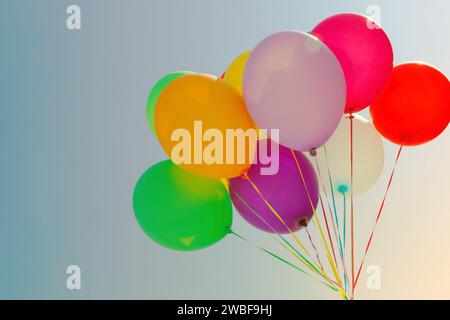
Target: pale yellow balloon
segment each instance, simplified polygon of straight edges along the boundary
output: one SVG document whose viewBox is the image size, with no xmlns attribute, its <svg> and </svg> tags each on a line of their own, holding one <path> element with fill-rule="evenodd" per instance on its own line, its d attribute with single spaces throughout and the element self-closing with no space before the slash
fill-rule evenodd
<svg viewBox="0 0 450 320">
<path fill-rule="evenodd" d="M 243 77 L 245 66 L 249 57 L 251 53 L 251 49 L 241 54 L 235 58 L 226 71 L 223 80 L 230 84 L 241 94 L 242 94 Z"/>
<path fill-rule="evenodd" d="M 367 120 L 359 115 L 355 114 L 353 121 L 353 194 L 359 194 L 365 192 L 376 182 L 382 170 L 384 163 L 384 149 L 381 137 L 373 125 Z M 335 192 L 341 192 L 347 190 L 348 195 L 350 192 L 351 182 L 350 159 L 350 120 L 346 114 L 342 119 L 338 127 L 332 136 L 325 145 L 328 161 L 329 168 L 331 172 L 332 179 Z M 318 149 L 317 155 L 322 176 L 328 182 L 327 164 L 324 147 Z"/>
</svg>

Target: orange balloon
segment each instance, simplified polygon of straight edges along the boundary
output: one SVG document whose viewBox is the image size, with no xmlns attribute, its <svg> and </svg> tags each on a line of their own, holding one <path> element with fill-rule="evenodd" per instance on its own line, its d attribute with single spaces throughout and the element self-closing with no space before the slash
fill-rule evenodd
<svg viewBox="0 0 450 320">
<path fill-rule="evenodd" d="M 208 177 L 219 178 L 232 178 L 240 175 L 251 165 L 256 147 L 257 133 L 255 126 L 246 109 L 243 98 L 232 86 L 214 76 L 202 74 L 191 74 L 174 80 L 160 93 L 155 109 L 155 124 L 157 136 L 167 155 L 177 164 L 195 174 Z"/>
</svg>

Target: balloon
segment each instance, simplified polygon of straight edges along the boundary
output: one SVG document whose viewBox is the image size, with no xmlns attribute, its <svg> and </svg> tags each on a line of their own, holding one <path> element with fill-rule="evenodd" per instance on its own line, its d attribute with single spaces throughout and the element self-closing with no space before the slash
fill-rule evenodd
<svg viewBox="0 0 450 320">
<path fill-rule="evenodd" d="M 251 53 L 251 49 L 239 55 L 239 56 L 234 59 L 226 71 L 222 75 L 222 79 L 231 85 L 241 94 L 242 94 L 243 81 L 243 77 L 246 64 Z M 258 139 L 267 139 L 267 136 L 260 130 L 258 130 Z"/>
<path fill-rule="evenodd" d="M 275 174 L 265 174 L 261 170 L 264 166 L 260 158 L 248 171 L 247 176 L 256 186 L 264 197 L 278 213 L 293 232 L 298 230 L 312 218 L 313 212 L 310 201 L 293 156 L 291 150 L 273 142 L 269 148 L 271 153 L 275 148 L 279 148 L 279 168 Z M 245 177 L 238 177 L 229 180 L 229 189 L 232 201 L 236 209 L 245 220 L 257 228 L 267 232 L 289 233 L 288 229 L 271 210 L 251 184 Z M 318 183 L 313 167 L 305 156 L 301 153 L 296 151 L 296 155 L 314 206 L 317 207 L 318 197 Z M 258 149 L 260 149 L 263 140 L 259 140 Z M 257 216 L 252 210 L 256 212 L 262 219 Z"/>
<path fill-rule="evenodd" d="M 300 32 L 286 31 L 273 34 L 259 43 L 252 52 L 249 58 L 244 72 L 243 91 L 248 111 L 258 127 L 266 129 L 279 129 L 279 142 L 283 145 L 299 151 L 305 151 L 321 146 L 329 138 L 336 128 L 344 111 L 346 91 L 345 86 L 345 79 L 339 63 L 335 56 L 323 43 L 313 36 Z"/>
<path fill-rule="evenodd" d="M 375 127 L 384 137 L 396 144 L 409 146 L 420 145 L 433 139 L 443 132 L 447 125 L 450 117 L 450 84 L 448 79 L 438 70 L 432 66 L 420 63 L 410 62 L 395 67 L 389 80 L 383 91 L 369 108 Z"/>
<path fill-rule="evenodd" d="M 239 176 L 253 163 L 253 154 L 256 146 L 257 134 L 254 124 L 247 112 L 242 96 L 227 83 L 213 76 L 201 74 L 191 74 L 179 78 L 173 81 L 164 89 L 159 98 L 155 110 L 155 122 L 158 139 L 168 156 L 177 164 L 193 173 L 203 176 L 218 178 L 227 178 Z M 240 130 L 254 132 L 254 139 L 245 139 L 245 148 L 240 147 L 237 141 L 233 149 L 226 133 L 230 130 Z M 245 155 L 245 159 L 239 159 L 238 154 Z M 227 161 L 229 156 L 232 161 Z"/>
<path fill-rule="evenodd" d="M 213 244 L 224 238 L 230 230 L 232 222 L 232 208 L 229 194 L 220 180 L 201 177 L 192 174 L 176 166 L 169 160 L 165 160 L 149 168 L 140 178 L 135 187 L 133 197 L 133 205 L 136 218 L 143 231 L 154 241 L 165 247 L 177 250 L 189 251 L 204 248 Z"/>
<path fill-rule="evenodd" d="M 350 13 L 335 15 L 326 19 L 320 23 L 313 29 L 311 33 L 322 41 L 334 52 L 342 67 L 345 75 L 347 88 L 347 98 L 345 112 L 350 113 L 357 112 L 367 107 L 376 97 L 382 90 L 388 79 L 393 67 L 393 50 L 389 40 L 385 33 L 375 22 L 364 16 Z"/>
<path fill-rule="evenodd" d="M 354 195 L 362 193 L 368 190 L 377 180 L 381 173 L 384 162 L 384 149 L 381 137 L 372 124 L 367 120 L 358 114 L 354 114 L 353 123 L 353 191 Z M 323 148 L 317 150 L 317 156 L 320 170 L 325 174 L 328 167 L 331 173 L 333 186 L 337 192 L 350 191 L 351 187 L 350 160 L 350 119 L 348 117 L 343 117 L 338 127 L 332 136 L 325 145 L 327 158 Z"/>
<path fill-rule="evenodd" d="M 242 94 L 242 90 L 243 76 L 246 63 L 252 51 L 246 51 L 235 58 L 226 71 L 224 75 L 223 79 L 234 87 L 238 92 Z"/>
<path fill-rule="evenodd" d="M 184 75 L 191 74 L 191 72 L 183 71 L 176 72 L 170 73 L 160 79 L 153 87 L 150 92 L 147 102 L 147 118 L 151 131 L 156 135 L 154 120 L 154 110 L 159 96 L 164 88 L 172 81 Z"/>
</svg>

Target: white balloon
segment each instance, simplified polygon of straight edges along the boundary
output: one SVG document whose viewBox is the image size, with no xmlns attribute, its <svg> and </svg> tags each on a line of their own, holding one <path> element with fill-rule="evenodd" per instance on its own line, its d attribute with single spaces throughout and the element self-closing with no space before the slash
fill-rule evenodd
<svg viewBox="0 0 450 320">
<path fill-rule="evenodd" d="M 377 180 L 382 170 L 384 162 L 384 149 L 381 137 L 373 125 L 367 120 L 360 115 L 354 114 L 353 125 L 353 194 L 359 194 L 368 190 Z M 350 119 L 345 115 L 341 120 L 335 132 L 322 148 L 318 149 L 317 155 L 321 172 L 324 180 L 328 177 L 327 168 L 327 163 L 325 155 L 325 148 L 327 154 L 328 164 L 331 174 L 335 192 L 350 192 L 351 182 L 350 157 Z"/>
</svg>

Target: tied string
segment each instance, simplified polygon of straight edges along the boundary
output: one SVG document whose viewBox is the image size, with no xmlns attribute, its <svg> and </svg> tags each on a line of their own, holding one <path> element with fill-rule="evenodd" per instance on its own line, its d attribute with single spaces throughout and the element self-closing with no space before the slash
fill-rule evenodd
<svg viewBox="0 0 450 320">
<path fill-rule="evenodd" d="M 317 216 L 314 204 L 313 203 L 302 171 L 299 162 L 293 149 L 291 147 L 291 153 L 294 159 L 299 173 L 304 186 L 313 212 L 315 225 L 318 229 L 321 237 L 326 249 L 327 258 L 337 282 L 338 282 L 339 286 L 342 287 L 341 281 L 339 276 L 335 265 L 333 260 L 331 256 L 329 247 L 324 235 L 323 231 Z"/>
<path fill-rule="evenodd" d="M 312 247 L 315 252 L 317 261 L 322 270 L 324 270 L 323 266 L 320 259 L 320 256 L 312 238 L 307 226 L 305 226 L 305 230 L 307 234 L 309 240 Z"/>
<path fill-rule="evenodd" d="M 336 282 L 336 281 L 331 280 L 328 276 L 328 279 L 325 275 L 321 275 L 325 280 L 329 282 L 331 286 L 332 286 L 338 291 L 340 296 L 345 300 L 348 300 L 348 298 L 345 292 Z M 288 246 L 290 246 L 291 249 L 290 249 L 283 243 L 275 239 L 279 244 L 292 254 L 298 259 L 298 258 L 292 251 L 292 250 L 296 250 L 288 243 L 290 242 L 287 242 Z"/>
<path fill-rule="evenodd" d="M 269 208 L 275 216 L 279 219 L 289 232 L 294 239 L 304 251 L 308 254 L 309 254 L 309 252 L 305 246 L 303 244 L 293 232 L 283 219 L 273 207 L 262 194 L 258 187 L 255 184 L 250 178 L 246 172 L 241 176 L 246 180 L 249 181 L 253 188 Z"/>
<path fill-rule="evenodd" d="M 313 155 L 317 171 L 322 188 L 327 201 L 329 211 L 331 218 L 332 225 L 335 238 L 338 239 L 339 247 L 340 260 L 343 268 L 343 275 L 344 281 L 345 291 L 347 291 L 347 283 L 348 275 L 345 263 L 344 252 L 342 246 L 342 242 L 341 240 L 339 226 L 336 226 L 335 220 L 333 218 L 333 213 L 324 181 L 321 172 L 317 157 Z M 327 230 L 336 264 L 338 267 L 337 260 L 335 254 L 334 247 L 331 235 L 329 231 L 327 217 L 325 213 L 325 207 L 323 202 L 323 198 L 320 193 L 319 198 L 321 204 L 322 210 L 324 213 L 324 218 L 327 225 Z M 328 159 L 327 164 L 329 175 L 330 180 L 331 178 L 331 173 L 328 164 Z M 330 184 L 330 187 L 333 188 L 332 184 Z M 334 217 L 337 218 L 336 212 Z M 334 192 L 333 197 L 334 199 Z M 325 151 L 325 145 L 324 148 Z"/>
<path fill-rule="evenodd" d="M 296 249 L 280 234 L 255 210 L 244 200 L 234 188 L 231 184 L 229 186 L 234 195 L 254 214 L 280 238 L 291 250 L 287 249 L 292 255 L 306 266 L 312 271 L 324 278 L 326 280 L 327 280 L 321 272 L 303 255 Z"/>
<path fill-rule="evenodd" d="M 327 232 L 331 247 L 335 263 L 339 273 L 339 266 L 337 262 L 336 255 L 334 247 L 333 238 L 332 238 L 326 213 L 325 207 L 323 201 L 322 195 L 319 192 L 319 199 L 321 206 L 325 223 L 326 225 Z M 329 210 L 331 216 L 332 212 L 325 186 L 323 182 L 322 177 L 320 172 L 320 168 L 318 164 L 317 158 L 314 154 L 314 158 L 319 178 L 320 182 L 321 180 L 321 185 L 328 203 L 328 206 Z M 333 219 L 331 219 L 334 233 L 334 234 L 337 239 L 336 228 Z"/>
<path fill-rule="evenodd" d="M 339 294 L 344 300 L 348 300 L 348 298 L 345 291 L 334 281 L 328 278 L 328 279 L 324 277 L 325 280 L 330 281 L 330 285 L 328 286 L 332 286 Z M 292 252 L 287 246 L 276 239 L 275 239 L 277 242 L 287 250 L 292 253 Z M 293 250 L 292 246 L 291 247 Z M 323 283 L 322 280 L 321 282 Z"/>
<path fill-rule="evenodd" d="M 353 298 L 354 291 L 355 275 L 355 268 L 354 263 L 355 265 L 354 250 L 354 211 L 353 190 L 354 172 L 353 167 L 354 169 L 353 162 L 353 121 L 354 117 L 351 113 L 349 116 L 350 122 L 350 175 L 351 179 L 350 194 L 350 218 L 351 248 L 351 258 L 352 280 L 352 291 L 351 298 Z"/>
<path fill-rule="evenodd" d="M 353 286 L 355 288 L 357 284 L 359 277 L 367 255 L 369 249 L 372 242 L 373 237 L 384 207 L 387 196 L 388 193 L 391 187 L 396 168 L 403 148 L 403 146 L 400 146 L 399 150 L 398 150 L 393 168 L 389 178 L 388 183 L 377 214 L 375 223 L 371 232 L 367 245 L 366 245 L 363 257 Z"/>
<path fill-rule="evenodd" d="M 346 244 L 346 239 L 347 235 L 346 231 L 347 221 L 346 223 L 347 211 L 347 204 L 346 206 L 347 200 L 346 193 L 344 192 L 342 192 L 343 202 L 343 247 L 345 252 Z"/>
<path fill-rule="evenodd" d="M 344 258 L 344 251 L 342 246 L 342 242 L 340 232 L 339 220 L 337 214 L 337 209 L 335 197 L 334 192 L 334 185 L 332 179 L 332 178 L 330 167 L 325 144 L 323 147 L 326 162 L 327 166 L 327 170 L 330 187 L 332 198 L 334 213 L 334 218 L 337 231 L 338 235 L 339 242 L 341 254 Z M 343 262 L 345 268 L 345 259 Z"/>
<path fill-rule="evenodd" d="M 340 252 L 344 271 L 344 281 L 347 282 L 349 278 L 348 273 L 346 266 L 345 253 L 345 247 L 343 247 L 341 234 L 340 231 L 339 219 L 337 213 L 336 199 L 334 191 L 334 185 L 330 168 L 327 152 L 326 145 L 324 145 L 323 148 L 326 163 L 327 167 L 327 172 L 331 193 L 334 212 L 334 220 L 336 227 L 338 235 Z"/>
<path fill-rule="evenodd" d="M 245 171 L 242 176 L 242 178 L 247 180 L 252 186 L 253 188 L 269 208 L 272 212 L 282 223 L 286 228 L 290 234 L 294 239 L 299 246 L 306 252 L 309 257 L 311 255 L 304 245 L 300 240 L 294 233 L 286 223 L 284 220 L 273 207 L 263 195 L 259 189 L 256 185 L 251 179 Z M 322 272 L 319 272 L 319 274 L 323 275 L 330 283 L 334 283 L 333 282 L 327 274 L 324 269 L 321 269 Z M 320 266 L 316 266 L 315 270 L 313 271 L 317 270 L 317 267 L 320 268 Z"/>
<path fill-rule="evenodd" d="M 273 257 L 279 261 L 280 261 L 300 272 L 317 281 L 318 281 L 329 288 L 334 291 L 339 291 L 338 289 L 319 279 L 317 279 L 313 277 L 308 273 L 292 263 L 272 252 L 258 245 L 232 230 L 230 230 L 229 233 L 246 242 L 257 248 L 259 250 Z"/>
<path fill-rule="evenodd" d="M 345 192 L 341 192 L 343 199 L 343 245 L 344 251 L 345 253 L 346 241 L 346 218 L 347 214 L 346 203 L 346 194 Z M 345 290 L 347 291 L 348 277 L 347 275 L 344 279 Z"/>
</svg>

